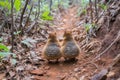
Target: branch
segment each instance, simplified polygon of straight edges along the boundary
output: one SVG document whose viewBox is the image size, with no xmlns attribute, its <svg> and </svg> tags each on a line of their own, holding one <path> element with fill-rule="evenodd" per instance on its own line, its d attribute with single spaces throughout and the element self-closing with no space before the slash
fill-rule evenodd
<svg viewBox="0 0 120 80">
<path fill-rule="evenodd" d="M 24 29 L 27 24 L 29 20 L 29 18 L 31 14 L 33 6 L 33 2 L 32 5 L 30 9 L 30 12 L 29 13 L 25 24 L 24 27 Z"/>
<path fill-rule="evenodd" d="M 92 2 L 93 1 L 89 0 L 90 12 L 91 10 L 90 14 L 91 18 L 91 24 L 93 21 L 93 11 L 92 6 Z"/>
<path fill-rule="evenodd" d="M 41 8 L 40 2 L 42 1 L 38 0 L 38 11 L 37 20 L 39 18 L 40 14 L 40 6 Z"/>
<path fill-rule="evenodd" d="M 21 14 L 20 21 L 19 29 L 20 29 L 22 33 L 23 31 L 23 25 L 22 27 L 23 16 L 27 7 L 27 5 L 29 1 L 30 0 L 26 0 L 25 5 Z"/>
<path fill-rule="evenodd" d="M 14 47 L 13 49 L 14 45 L 14 30 L 13 17 L 13 8 L 14 4 L 13 0 L 11 0 L 11 20 L 12 18 L 11 23 L 11 31 L 12 41 L 12 45 L 11 52 L 13 52 L 13 51 Z"/>
<path fill-rule="evenodd" d="M 97 4 L 97 0 L 95 0 L 95 15 L 98 19 L 98 13 Z"/>
</svg>

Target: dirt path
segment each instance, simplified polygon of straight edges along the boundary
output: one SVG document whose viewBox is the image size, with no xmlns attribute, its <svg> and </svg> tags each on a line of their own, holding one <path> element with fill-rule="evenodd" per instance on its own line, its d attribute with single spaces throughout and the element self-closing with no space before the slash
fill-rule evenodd
<svg viewBox="0 0 120 80">
<path fill-rule="evenodd" d="M 78 30 L 78 33 L 76 30 L 75 32 L 79 34 L 75 34 L 73 33 L 74 38 L 75 37 L 77 36 L 77 40 L 76 40 L 81 49 L 81 53 L 80 54 L 77 58 L 77 61 L 64 61 L 64 58 L 61 58 L 59 62 L 60 63 L 47 63 L 47 61 L 42 59 L 41 56 L 42 50 L 45 44 L 46 43 L 40 42 L 42 43 L 37 44 L 37 49 L 36 47 L 35 52 L 33 49 L 33 53 L 35 53 L 35 55 L 32 55 L 32 51 L 31 53 L 25 53 L 25 57 L 21 60 L 20 59 L 20 64 L 15 67 L 13 67 L 14 69 L 11 69 L 11 66 L 7 69 L 8 71 L 10 67 L 10 76 L 8 75 L 9 79 L 12 76 L 15 76 L 15 78 L 23 77 L 24 76 L 24 80 L 29 80 L 29 78 L 33 80 L 91 80 L 91 77 L 99 72 L 104 69 L 107 69 L 112 62 L 113 62 L 113 58 L 118 54 L 120 53 L 120 45 L 119 47 L 120 40 L 117 41 L 108 51 L 104 53 L 101 58 L 98 59 L 95 63 L 91 64 L 86 64 L 92 60 L 99 54 L 98 51 L 102 51 L 101 52 L 107 48 L 115 38 L 120 28 L 119 24 L 120 20 L 120 14 L 113 24 L 113 21 L 110 25 L 110 30 L 106 29 L 106 26 L 104 26 L 105 24 L 100 28 L 97 34 L 97 37 L 99 38 L 91 38 L 89 42 L 90 43 L 87 43 L 86 38 L 86 32 L 84 28 L 85 27 L 76 27 L 76 22 L 80 21 L 79 20 L 79 18 L 77 18 L 77 8 L 75 7 L 71 7 L 71 8 L 64 11 L 59 15 L 59 14 L 56 15 L 60 17 L 59 18 L 55 20 L 55 24 L 52 26 L 57 33 L 57 37 L 62 40 L 63 36 L 62 38 L 65 29 Z M 2 77 L 5 77 L 5 74 L 1 73 L 3 74 L 0 74 L 0 80 L 4 78 Z M 23 68 L 20 75 L 19 73 L 16 73 L 18 68 L 18 70 L 20 69 L 21 71 L 21 67 Z M 38 57 L 36 54 L 40 54 L 39 58 L 41 58 L 40 60 L 35 58 Z M 120 74 L 120 69 L 119 70 L 117 75 L 119 76 Z M 120 68 L 119 65 L 115 68 L 117 69 Z M 82 41 L 81 41 L 79 37 L 83 38 L 82 39 Z M 32 57 L 34 56 L 34 58 L 28 58 L 32 56 Z M 19 58 L 23 57 L 23 53 L 22 56 Z M 100 44 L 98 43 L 102 43 L 102 45 Z M 100 50 L 98 49 L 101 48 Z M 110 80 L 112 79 L 107 79 Z M 113 79 L 116 80 L 118 79 Z M 114 71 L 113 73 L 115 73 Z M 21 76 L 22 74 L 23 76 Z M 107 53 L 109 54 L 106 54 Z M 27 60 L 24 60 L 25 59 Z M 26 64 L 23 64 L 24 63 Z M 16 75 L 13 75 L 14 74 Z"/>
<path fill-rule="evenodd" d="M 99 68 L 95 68 L 97 67 L 93 64 L 85 64 L 88 62 L 92 60 L 92 59 L 96 56 L 92 55 L 88 57 L 85 53 L 84 55 L 84 52 L 81 52 L 79 56 L 77 57 L 78 61 L 74 61 L 64 62 L 64 59 L 61 59 L 59 63 L 47 63 L 46 61 L 44 62 L 43 63 L 37 71 L 38 74 L 42 74 L 42 76 L 38 75 L 35 75 L 34 79 L 37 80 L 79 80 L 81 78 L 83 80 L 89 80 L 92 74 L 93 76 L 94 74 L 95 73 L 99 71 L 104 67 L 102 66 L 106 67 L 105 66 L 107 67 L 109 63 L 110 65 L 110 59 L 108 62 L 104 59 L 97 62 L 99 66 Z M 56 26 L 56 30 L 55 30 L 57 33 L 57 35 L 59 38 L 62 37 L 63 34 L 65 29 L 72 29 L 76 27 L 75 24 L 78 20 L 76 16 L 74 15 L 77 15 L 77 8 L 75 7 L 68 9 L 68 11 L 64 13 L 63 12 L 60 18 L 62 19 L 58 19 L 61 21 L 56 21 L 60 24 L 56 25 L 54 26 Z M 36 50 L 39 50 L 45 45 L 41 44 L 43 45 Z"/>
<path fill-rule="evenodd" d="M 36 79 L 41 80 L 61 80 L 65 78 L 69 78 L 70 74 L 72 76 L 74 72 L 74 71 L 78 71 L 78 68 L 77 67 L 80 61 L 79 60 L 81 59 L 79 55 L 78 60 L 79 61 L 74 61 L 64 62 L 62 58 L 59 63 L 55 64 L 54 63 L 48 64 L 47 62 L 43 63 L 42 68 L 40 66 L 40 71 L 41 69 L 45 71 L 45 75 L 44 76 L 40 76 L 39 78 L 39 76 L 35 76 Z M 78 13 L 76 13 L 77 11 L 76 9 L 78 8 L 75 7 L 70 9 L 66 12 L 64 13 L 62 13 L 61 19 L 62 20 L 58 22 L 62 22 L 60 24 L 56 25 L 57 27 L 56 31 L 58 36 L 62 37 L 63 34 L 65 29 L 73 29 L 71 28 L 75 27 L 75 23 L 77 20 L 78 19 L 74 16 Z M 71 80 L 76 80 L 76 79 L 75 77 L 71 77 Z M 47 66 L 47 71 L 46 69 Z"/>
<path fill-rule="evenodd" d="M 55 64 L 51 63 L 52 64 L 49 64 L 45 61 L 38 71 L 38 74 L 41 74 L 41 69 L 42 70 L 44 74 L 43 76 L 35 76 L 35 79 L 40 80 L 77 80 L 80 78 L 78 77 L 83 77 L 84 73 L 86 77 L 87 75 L 88 76 L 94 73 L 91 72 L 94 72 L 96 69 L 97 68 L 93 65 L 88 66 L 83 64 L 87 63 L 90 59 L 91 61 L 92 57 L 90 58 L 84 56 L 87 56 L 83 54 L 85 53 L 81 52 L 79 56 L 77 57 L 78 61 L 72 61 L 64 62 L 64 59 L 61 59 L 59 63 Z M 56 30 L 58 38 L 61 38 L 63 34 L 65 29 L 72 29 L 76 27 L 75 24 L 78 20 L 78 18 L 74 15 L 77 15 L 77 9 L 78 8 L 74 7 L 69 9 L 67 10 L 69 11 L 62 13 L 60 18 L 62 18 L 57 21 L 57 22 L 61 22 L 57 25 L 56 26 Z M 44 45 L 40 47 L 37 49 L 40 50 Z M 89 70 L 89 75 L 87 71 L 87 70 Z M 89 80 L 86 78 L 85 78 L 85 80 Z"/>
<path fill-rule="evenodd" d="M 62 36 L 64 32 L 65 29 L 73 29 L 71 28 L 75 27 L 75 23 L 77 20 L 76 16 L 77 12 L 77 8 L 76 7 L 72 7 L 74 8 L 71 8 L 66 11 L 63 12 L 63 14 L 62 12 L 60 17 L 61 19 L 55 21 L 59 22 L 61 22 L 55 26 L 58 28 L 56 30 L 58 36 L 61 35 Z"/>
</svg>

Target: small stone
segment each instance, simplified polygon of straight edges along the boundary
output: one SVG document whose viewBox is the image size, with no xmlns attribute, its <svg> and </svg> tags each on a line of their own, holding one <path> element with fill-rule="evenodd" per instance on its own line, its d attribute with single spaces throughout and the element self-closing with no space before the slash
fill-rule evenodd
<svg viewBox="0 0 120 80">
<path fill-rule="evenodd" d="M 86 69 L 82 69 L 81 73 L 82 72 L 86 72 L 87 70 Z"/>
<path fill-rule="evenodd" d="M 115 73 L 113 72 L 109 72 L 107 75 L 107 77 L 110 77 L 115 75 Z"/>
<path fill-rule="evenodd" d="M 24 71 L 25 67 L 24 69 L 24 66 L 20 66 L 16 68 L 17 73 L 18 72 L 20 72 Z"/>
<path fill-rule="evenodd" d="M 50 66 L 45 66 L 44 68 L 45 70 L 49 70 L 50 68 Z"/>
<path fill-rule="evenodd" d="M 38 69 L 30 71 L 31 74 L 36 75 L 42 76 L 46 73 L 44 71 L 40 69 Z"/>
<path fill-rule="evenodd" d="M 82 76 L 81 76 L 79 80 L 85 80 L 85 75 L 84 75 Z"/>
<path fill-rule="evenodd" d="M 104 69 L 102 70 L 97 74 L 96 74 L 93 76 L 92 76 L 91 80 L 106 80 L 108 71 L 108 69 Z"/>
<path fill-rule="evenodd" d="M 75 72 L 79 72 L 81 70 L 79 68 L 75 68 L 74 70 Z"/>
<path fill-rule="evenodd" d="M 9 71 L 10 77 L 11 77 L 15 76 L 15 72 L 11 71 Z"/>
</svg>

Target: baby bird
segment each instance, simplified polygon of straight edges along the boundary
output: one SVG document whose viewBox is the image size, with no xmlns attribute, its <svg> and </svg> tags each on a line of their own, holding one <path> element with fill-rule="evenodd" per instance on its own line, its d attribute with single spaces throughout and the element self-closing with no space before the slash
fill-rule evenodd
<svg viewBox="0 0 120 80">
<path fill-rule="evenodd" d="M 75 59 L 75 57 L 77 57 L 79 55 L 80 51 L 79 47 L 75 41 L 72 36 L 72 31 L 70 30 L 66 30 L 64 33 L 63 37 L 64 37 L 63 43 L 61 48 L 62 56 L 66 59 Z"/>
<path fill-rule="evenodd" d="M 58 60 L 61 56 L 60 46 L 56 36 L 56 33 L 54 32 L 53 32 L 49 33 L 49 35 L 48 40 L 44 48 L 43 53 L 44 58 L 48 60 L 48 62 L 51 60 L 57 60 L 58 62 Z"/>
</svg>

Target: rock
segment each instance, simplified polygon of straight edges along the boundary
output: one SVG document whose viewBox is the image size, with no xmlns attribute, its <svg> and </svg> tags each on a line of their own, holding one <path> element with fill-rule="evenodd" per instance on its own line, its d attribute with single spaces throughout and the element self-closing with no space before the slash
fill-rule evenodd
<svg viewBox="0 0 120 80">
<path fill-rule="evenodd" d="M 115 75 L 115 72 L 110 71 L 107 75 L 107 77 L 110 77 Z"/>
<path fill-rule="evenodd" d="M 81 76 L 79 80 L 85 80 L 85 76 L 83 76 L 85 75 Z"/>
<path fill-rule="evenodd" d="M 26 69 L 25 68 L 24 66 L 20 66 L 16 68 L 16 71 L 18 72 L 22 72 Z"/>
<path fill-rule="evenodd" d="M 39 60 L 40 59 L 35 58 L 37 59 L 33 59 L 33 64 L 36 65 L 40 65 L 41 64 Z"/>
<path fill-rule="evenodd" d="M 60 79 L 58 80 L 64 80 L 66 77 L 66 75 L 63 75 L 56 77 Z"/>
<path fill-rule="evenodd" d="M 50 68 L 50 66 L 45 66 L 44 68 L 45 70 L 49 70 Z"/>
<path fill-rule="evenodd" d="M 37 56 L 35 51 L 30 51 L 30 54 L 31 58 L 36 58 Z"/>
<path fill-rule="evenodd" d="M 97 74 L 94 75 L 91 80 L 106 80 L 108 71 L 107 69 L 103 69 L 102 71 Z"/>
<path fill-rule="evenodd" d="M 9 73 L 10 77 L 16 76 L 15 75 L 16 73 L 12 71 L 9 71 Z"/>
<path fill-rule="evenodd" d="M 38 69 L 30 71 L 31 74 L 36 75 L 42 76 L 46 73 L 44 71 L 40 69 Z"/>
<path fill-rule="evenodd" d="M 81 70 L 79 68 L 75 68 L 74 71 L 75 72 L 79 72 Z"/>
</svg>

